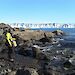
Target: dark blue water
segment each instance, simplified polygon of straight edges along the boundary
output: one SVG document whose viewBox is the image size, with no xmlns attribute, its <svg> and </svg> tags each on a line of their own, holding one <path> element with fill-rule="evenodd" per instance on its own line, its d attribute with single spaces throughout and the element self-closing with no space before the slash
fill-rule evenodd
<svg viewBox="0 0 75 75">
<path fill-rule="evenodd" d="M 75 33 L 75 28 L 39 28 L 35 29 L 32 30 L 40 30 L 49 31 L 53 31 L 59 29 L 69 34 L 70 34 L 70 35 Z"/>
</svg>

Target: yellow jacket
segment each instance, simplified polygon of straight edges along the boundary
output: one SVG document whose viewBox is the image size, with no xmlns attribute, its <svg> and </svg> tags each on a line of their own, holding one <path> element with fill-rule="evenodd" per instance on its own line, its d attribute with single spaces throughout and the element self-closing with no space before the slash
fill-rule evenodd
<svg viewBox="0 0 75 75">
<path fill-rule="evenodd" d="M 6 38 L 10 46 L 12 47 L 12 45 L 17 46 L 16 41 L 15 42 L 14 38 L 12 38 L 11 34 L 8 32 L 7 31 Z"/>
<path fill-rule="evenodd" d="M 7 31 L 6 38 L 10 46 L 12 47 L 12 37 L 10 33 L 8 32 Z"/>
</svg>

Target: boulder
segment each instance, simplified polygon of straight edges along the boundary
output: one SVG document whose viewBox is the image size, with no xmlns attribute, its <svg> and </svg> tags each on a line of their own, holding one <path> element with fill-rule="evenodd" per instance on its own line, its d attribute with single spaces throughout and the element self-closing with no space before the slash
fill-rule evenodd
<svg viewBox="0 0 75 75">
<path fill-rule="evenodd" d="M 43 44 L 47 42 L 52 43 L 55 41 L 54 37 L 52 36 L 47 36 L 46 32 L 45 34 L 44 32 L 44 37 L 39 40 L 39 41 L 43 43 Z"/>
<path fill-rule="evenodd" d="M 38 75 L 37 71 L 35 69 L 31 68 L 26 68 L 24 69 L 18 69 L 15 75 Z"/>
<path fill-rule="evenodd" d="M 33 45 L 32 49 L 33 55 L 33 57 L 37 58 L 37 56 L 41 51 L 39 46 L 37 45 Z"/>
<path fill-rule="evenodd" d="M 11 71 L 13 72 L 9 72 L 8 75 L 16 75 L 16 71 Z"/>
<path fill-rule="evenodd" d="M 56 30 L 51 33 L 53 33 L 58 36 L 64 35 L 64 32 L 61 30 Z"/>
<path fill-rule="evenodd" d="M 25 73 L 27 70 L 30 74 L 31 75 L 39 75 L 36 69 L 30 68 L 25 68 Z M 28 75 L 27 73 L 26 75 Z"/>
</svg>

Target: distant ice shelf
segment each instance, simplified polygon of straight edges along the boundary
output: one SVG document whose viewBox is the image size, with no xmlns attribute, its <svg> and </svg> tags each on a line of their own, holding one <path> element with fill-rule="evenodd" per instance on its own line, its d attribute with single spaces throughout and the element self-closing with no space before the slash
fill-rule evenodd
<svg viewBox="0 0 75 75">
<path fill-rule="evenodd" d="M 54 23 L 34 23 L 36 24 L 32 23 L 10 23 L 12 24 L 8 24 L 13 28 L 75 28 L 75 24 L 66 24 Z"/>
</svg>

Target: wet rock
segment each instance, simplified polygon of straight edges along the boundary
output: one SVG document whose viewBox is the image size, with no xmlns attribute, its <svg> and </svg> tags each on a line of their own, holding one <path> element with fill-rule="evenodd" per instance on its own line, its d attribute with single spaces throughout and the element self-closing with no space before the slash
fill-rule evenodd
<svg viewBox="0 0 75 75">
<path fill-rule="evenodd" d="M 0 62 L 0 66 L 3 67 L 6 65 L 4 64 L 6 63 Z"/>
<path fill-rule="evenodd" d="M 30 50 L 24 50 L 22 47 L 22 49 L 18 51 L 18 54 L 25 56 L 32 56 L 32 51 Z"/>
<path fill-rule="evenodd" d="M 10 72 L 6 75 L 16 75 L 16 71 L 11 71 L 13 72 Z"/>
<path fill-rule="evenodd" d="M 64 32 L 61 30 L 58 30 L 51 32 L 58 36 L 64 35 Z"/>
<path fill-rule="evenodd" d="M 10 72 L 13 70 L 9 69 L 6 71 Z"/>
<path fill-rule="evenodd" d="M 19 69 L 18 69 L 15 75 L 38 75 L 38 73 L 35 69 L 31 68 L 21 68 Z"/>
<path fill-rule="evenodd" d="M 41 51 L 39 46 L 35 45 L 34 44 L 32 48 L 33 56 L 33 57 L 37 58 L 37 56 Z"/>
<path fill-rule="evenodd" d="M 50 41 L 48 40 L 50 39 L 45 38 L 43 38 L 38 41 L 42 42 L 43 44 Z"/>
<path fill-rule="evenodd" d="M 3 69 L 0 74 L 2 74 L 0 75 L 4 74 Z"/>
<path fill-rule="evenodd" d="M 26 73 L 24 70 L 24 69 L 18 69 L 16 73 L 16 75 L 29 75 L 31 74 L 27 71 Z"/>
<path fill-rule="evenodd" d="M 48 60 L 47 56 L 43 53 L 41 52 L 37 54 L 37 59 L 42 60 Z"/>
<path fill-rule="evenodd" d="M 38 73 L 36 69 L 30 68 L 25 68 L 25 72 L 27 72 L 27 70 L 30 74 L 31 75 L 38 75 Z M 28 75 L 27 73 L 26 75 Z"/>
<path fill-rule="evenodd" d="M 52 43 L 55 41 L 54 37 L 50 36 L 49 37 L 45 34 L 47 33 L 44 33 L 44 37 L 39 40 L 41 42 L 44 44 L 47 42 Z"/>
<path fill-rule="evenodd" d="M 67 68 L 72 68 L 73 65 L 68 61 L 67 61 L 63 64 L 64 68 L 69 69 Z"/>
<path fill-rule="evenodd" d="M 75 54 L 73 57 L 69 59 L 69 62 L 73 65 L 75 66 Z"/>
</svg>

